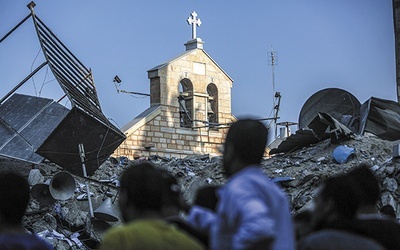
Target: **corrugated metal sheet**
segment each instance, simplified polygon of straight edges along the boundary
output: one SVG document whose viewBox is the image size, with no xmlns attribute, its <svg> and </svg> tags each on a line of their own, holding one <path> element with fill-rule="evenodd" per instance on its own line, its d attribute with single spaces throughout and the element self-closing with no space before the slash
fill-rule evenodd
<svg viewBox="0 0 400 250">
<path fill-rule="evenodd" d="M 383 139 L 392 141 L 400 139 L 400 104 L 396 102 L 374 97 L 372 97 L 364 103 L 361 108 L 361 116 L 360 123 L 359 134 L 363 134 L 367 132 L 371 133 Z"/>
</svg>

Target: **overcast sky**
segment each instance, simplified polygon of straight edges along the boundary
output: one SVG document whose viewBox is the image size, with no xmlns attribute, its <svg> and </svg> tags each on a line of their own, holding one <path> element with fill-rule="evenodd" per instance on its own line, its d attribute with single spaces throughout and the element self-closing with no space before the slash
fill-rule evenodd
<svg viewBox="0 0 400 250">
<path fill-rule="evenodd" d="M 311 95 L 324 88 L 339 88 L 350 92 L 362 103 L 372 96 L 396 101 L 394 33 L 391 0 L 340 0 L 332 1 L 310 0 L 257 0 L 245 1 L 211 0 L 195 1 L 161 0 L 137 1 L 73 0 L 63 1 L 36 0 L 35 13 L 75 55 L 80 61 L 92 70 L 103 112 L 108 117 L 120 128 L 147 108 L 150 102 L 148 97 L 117 93 L 113 83 L 113 76 L 118 75 L 122 81 L 120 89 L 149 94 L 149 81 L 146 70 L 171 59 L 185 51 L 184 43 L 191 39 L 191 28 L 186 21 L 192 11 L 196 11 L 203 24 L 197 28 L 197 36 L 205 42 L 204 49 L 225 71 L 234 81 L 232 91 L 232 113 L 236 116 L 250 115 L 262 118 L 272 117 L 274 92 L 279 91 L 282 96 L 279 116 L 281 121 L 298 122 L 301 107 Z M 31 19 L 29 20 L 0 44 L 0 98 L 4 95 L 44 61 Z M 16 92 L 51 98 L 57 100 L 63 95 L 52 74 L 45 68 Z M 29 0 L 0 0 L 0 39 L 29 13 L 27 6 Z M 274 69 L 275 89 L 272 83 L 272 69 L 269 56 L 271 50 L 278 52 Z"/>
</svg>

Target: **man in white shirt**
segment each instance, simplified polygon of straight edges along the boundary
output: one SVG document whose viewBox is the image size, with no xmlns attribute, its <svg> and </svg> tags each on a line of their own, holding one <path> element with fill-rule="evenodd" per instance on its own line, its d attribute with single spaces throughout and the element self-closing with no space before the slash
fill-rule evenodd
<svg viewBox="0 0 400 250">
<path fill-rule="evenodd" d="M 261 161 L 264 154 L 268 136 L 268 129 L 257 120 L 245 119 L 235 122 L 229 129 L 224 145 L 223 166 L 229 179 L 227 183 L 218 193 L 218 202 L 216 212 L 195 206 L 189 212 L 188 220 L 195 226 L 201 224 L 202 229 L 208 230 L 211 249 L 282 249 L 289 250 L 295 248 L 294 233 L 288 200 L 282 190 L 265 175 L 260 168 Z"/>
</svg>

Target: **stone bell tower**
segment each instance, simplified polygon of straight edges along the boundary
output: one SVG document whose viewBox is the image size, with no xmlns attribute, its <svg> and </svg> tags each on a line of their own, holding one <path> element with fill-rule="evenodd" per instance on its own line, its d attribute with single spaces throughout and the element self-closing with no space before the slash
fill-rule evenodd
<svg viewBox="0 0 400 250">
<path fill-rule="evenodd" d="M 150 81 L 150 107 L 145 111 L 122 128 L 128 139 L 120 147 L 115 154 L 129 156 L 155 154 L 168 157 L 182 157 L 194 154 L 209 154 L 216 155 L 220 154 L 217 147 L 222 145 L 229 125 L 234 119 L 231 113 L 231 90 L 233 81 L 230 77 L 205 51 L 203 47 L 204 43 L 196 34 L 196 27 L 201 26 L 201 21 L 193 11 L 187 21 L 192 28 L 192 39 L 185 43 L 185 52 L 170 60 L 148 70 L 148 77 Z"/>
</svg>

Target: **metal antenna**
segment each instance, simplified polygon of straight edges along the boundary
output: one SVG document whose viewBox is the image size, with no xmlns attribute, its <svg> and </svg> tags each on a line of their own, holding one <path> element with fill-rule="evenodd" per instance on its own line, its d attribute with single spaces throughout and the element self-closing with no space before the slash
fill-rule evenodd
<svg viewBox="0 0 400 250">
<path fill-rule="evenodd" d="M 272 81 L 273 95 L 274 93 L 273 100 L 273 106 L 275 110 L 274 119 L 275 117 L 274 121 L 275 139 L 277 136 L 277 122 L 279 109 L 281 96 L 280 93 L 281 92 L 275 92 L 275 78 L 274 69 L 276 64 L 277 66 L 278 62 L 278 52 L 273 50 L 272 44 L 271 46 L 271 50 L 272 51 L 268 52 L 268 60 L 270 67 L 271 65 L 272 73 Z"/>
<path fill-rule="evenodd" d="M 268 60 L 270 67 L 271 65 L 272 73 L 272 80 L 273 92 L 275 96 L 275 80 L 274 69 L 276 64 L 277 66 L 278 62 L 278 53 L 277 51 L 273 51 L 273 48 L 271 44 L 271 50 L 272 51 L 268 52 Z"/>
</svg>

